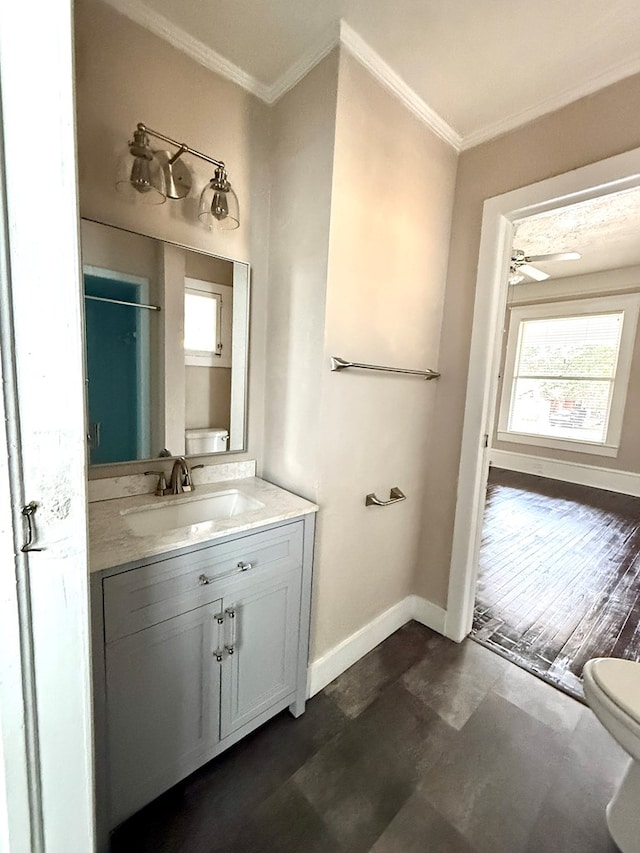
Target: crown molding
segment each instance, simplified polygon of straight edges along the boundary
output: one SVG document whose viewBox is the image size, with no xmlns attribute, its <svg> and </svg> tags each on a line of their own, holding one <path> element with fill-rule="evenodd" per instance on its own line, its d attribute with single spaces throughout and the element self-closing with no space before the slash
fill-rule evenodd
<svg viewBox="0 0 640 853">
<path fill-rule="evenodd" d="M 467 150 L 518 128 L 543 116 L 565 107 L 582 98 L 597 92 L 632 75 L 640 72 L 640 56 L 631 60 L 612 66 L 606 71 L 587 80 L 572 88 L 566 90 L 501 120 L 464 136 L 462 140 L 461 150 Z"/>
<path fill-rule="evenodd" d="M 279 78 L 272 85 L 267 87 L 267 94 L 264 99 L 269 106 L 276 102 L 299 82 L 340 43 L 340 33 L 338 25 L 329 29 L 320 40 L 297 61 Z"/>
<path fill-rule="evenodd" d="M 420 98 L 388 64 L 343 20 L 329 31 L 305 54 L 297 61 L 273 84 L 268 85 L 255 78 L 140 0 L 105 0 L 114 9 L 164 40 L 208 69 L 235 83 L 267 104 L 272 105 L 296 84 L 337 46 L 341 44 L 383 85 L 439 137 L 459 151 L 462 143 L 460 135 Z"/>
<path fill-rule="evenodd" d="M 151 9 L 139 0 L 104 0 L 119 12 L 167 42 L 206 68 L 237 84 L 250 93 L 268 103 L 271 88 L 252 76 L 156 11 Z"/>
<path fill-rule="evenodd" d="M 413 113 L 440 138 L 459 152 L 462 146 L 462 137 L 411 88 L 380 56 L 377 52 L 354 31 L 343 19 L 340 23 L 340 42 L 379 82 L 393 94 Z"/>
<path fill-rule="evenodd" d="M 272 105 L 296 84 L 337 46 L 341 45 L 408 109 L 440 138 L 459 152 L 472 148 L 505 134 L 617 82 L 640 71 L 640 57 L 618 64 L 580 84 L 491 124 L 463 136 L 452 127 L 415 92 L 400 76 L 364 39 L 343 20 L 329 31 L 305 54 L 272 84 L 268 85 L 249 74 L 140 0 L 104 0 L 119 12 L 164 40 L 203 66 L 238 85 L 267 104 Z"/>
</svg>

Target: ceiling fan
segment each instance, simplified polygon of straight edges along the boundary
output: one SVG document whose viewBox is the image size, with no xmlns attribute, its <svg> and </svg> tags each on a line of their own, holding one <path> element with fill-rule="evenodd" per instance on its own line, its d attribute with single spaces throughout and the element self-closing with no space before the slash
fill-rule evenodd
<svg viewBox="0 0 640 853">
<path fill-rule="evenodd" d="M 554 261 L 577 260 L 581 258 L 580 254 L 576 252 L 567 252 L 537 255 L 525 255 L 523 250 L 514 249 L 511 258 L 509 280 L 509 285 L 515 285 L 524 281 L 526 277 L 538 281 L 544 281 L 550 277 L 548 274 L 531 265 L 534 263 Z"/>
</svg>

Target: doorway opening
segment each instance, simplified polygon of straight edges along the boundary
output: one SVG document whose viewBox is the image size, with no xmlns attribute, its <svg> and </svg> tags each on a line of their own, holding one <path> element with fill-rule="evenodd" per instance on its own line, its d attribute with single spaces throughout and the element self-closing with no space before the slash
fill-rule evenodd
<svg viewBox="0 0 640 853">
<path fill-rule="evenodd" d="M 640 451 L 636 439 L 637 402 L 640 398 L 640 357 L 635 354 L 640 304 L 640 190 L 636 187 L 541 214 L 515 224 L 502 338 L 494 427 L 488 441 L 490 469 L 479 559 L 477 592 L 472 637 L 562 689 L 582 699 L 582 669 L 588 658 L 607 656 L 636 658 L 636 632 L 640 639 L 640 499 L 619 492 L 626 482 L 635 493 L 640 483 Z M 526 473 L 532 469 L 547 472 L 546 478 Z"/>
<path fill-rule="evenodd" d="M 485 202 L 446 626 L 448 635 L 459 641 L 474 628 L 475 638 L 574 695 L 581 696 L 581 667 L 588 656 L 637 656 L 640 585 L 635 521 L 640 507 L 640 458 L 635 460 L 633 418 L 640 418 L 640 348 L 635 346 L 640 285 L 640 255 L 631 257 L 611 229 L 613 207 L 640 200 L 640 149 Z M 582 258 L 533 264 L 544 276 L 515 280 L 513 257 L 519 258 L 573 252 Z M 632 304 L 616 332 L 609 321 L 618 308 L 612 304 L 617 297 Z M 618 216 L 619 231 L 638 229 L 639 217 Z M 584 214 L 600 210 L 599 228 L 586 229 Z M 582 356 L 573 360 L 565 349 L 578 335 Z M 556 358 L 564 345 L 561 368 L 541 345 L 546 340 Z M 595 326 L 609 323 L 610 337 L 604 343 Z M 588 363 L 586 343 L 595 345 L 597 358 Z M 603 368 L 603 351 L 608 350 L 609 368 Z M 580 244 L 589 238 L 592 249 Z"/>
</svg>

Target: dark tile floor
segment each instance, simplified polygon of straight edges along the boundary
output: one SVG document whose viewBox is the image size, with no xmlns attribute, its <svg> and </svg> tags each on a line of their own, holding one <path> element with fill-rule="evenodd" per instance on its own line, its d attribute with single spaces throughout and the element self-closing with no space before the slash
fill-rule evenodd
<svg viewBox="0 0 640 853">
<path fill-rule="evenodd" d="M 607 834 L 604 809 L 628 759 L 586 707 L 471 640 L 458 646 L 413 621 L 389 638 L 309 702 L 306 713 L 297 720 L 283 713 L 134 816 L 113 835 L 112 853 L 376 853 L 613 853 L 616 849 Z"/>
</svg>

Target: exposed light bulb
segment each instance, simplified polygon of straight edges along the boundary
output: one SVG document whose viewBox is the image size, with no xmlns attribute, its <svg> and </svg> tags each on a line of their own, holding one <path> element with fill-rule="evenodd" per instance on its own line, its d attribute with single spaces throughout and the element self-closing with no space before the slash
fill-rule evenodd
<svg viewBox="0 0 640 853">
<path fill-rule="evenodd" d="M 200 202 L 199 216 L 203 222 L 224 230 L 232 230 L 239 227 L 239 213 L 237 197 L 228 180 L 224 167 L 220 166 L 216 168 L 214 177 L 210 180 L 201 193 Z"/>
<path fill-rule="evenodd" d="M 145 157 L 134 157 L 131 171 L 130 182 L 135 189 L 141 193 L 147 193 L 152 189 L 150 167 L 150 160 Z"/>
<path fill-rule="evenodd" d="M 227 218 L 229 214 L 229 212 L 226 192 L 217 191 L 214 192 L 211 207 L 211 213 L 217 221 L 221 221 Z"/>
</svg>

